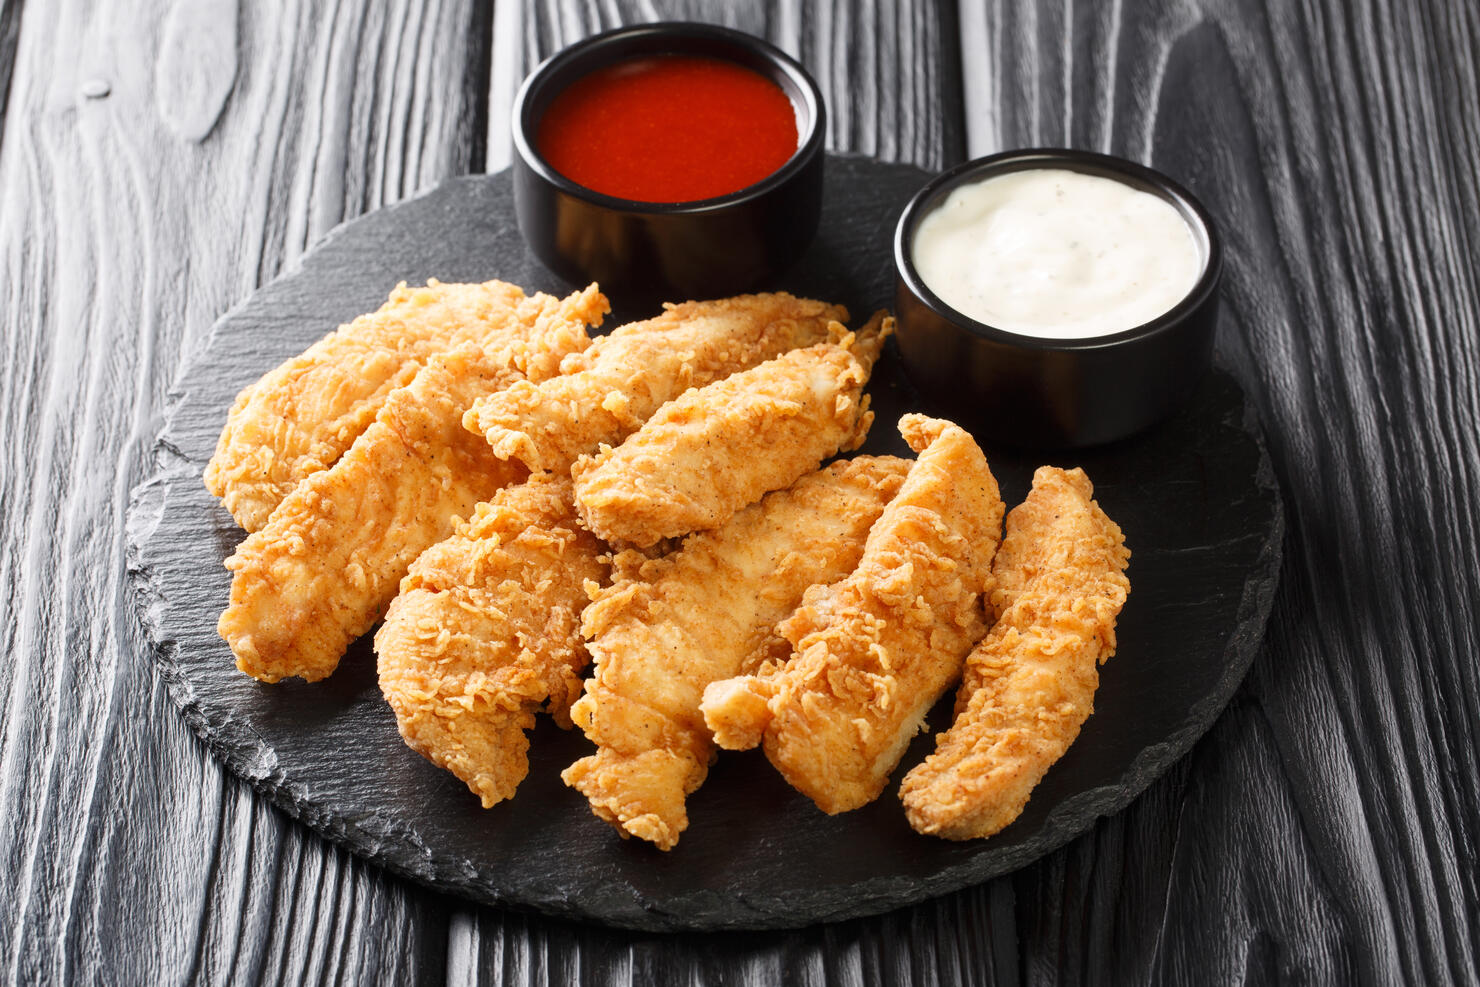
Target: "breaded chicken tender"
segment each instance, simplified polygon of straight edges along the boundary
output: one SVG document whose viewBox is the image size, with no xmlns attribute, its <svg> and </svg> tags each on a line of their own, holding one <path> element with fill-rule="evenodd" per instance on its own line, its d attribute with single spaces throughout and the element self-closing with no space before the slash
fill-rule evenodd
<svg viewBox="0 0 1480 987">
<path fill-rule="evenodd" d="M 331 674 L 350 642 L 369 630 L 395 596 L 398 582 L 421 551 L 452 534 L 454 520 L 510 483 L 522 482 L 529 473 L 521 465 L 502 460 L 461 426 L 462 415 L 476 398 L 530 376 L 540 380 L 557 371 L 561 360 L 589 343 L 583 326 L 606 308 L 605 299 L 592 288 L 563 300 L 543 296 L 539 332 L 531 340 L 486 347 L 469 342 L 431 358 L 409 385 L 392 393 L 374 422 L 332 468 L 310 475 L 283 501 L 266 526 L 248 536 L 225 565 L 234 572 L 229 606 L 217 624 L 243 671 L 269 683 L 291 675 L 314 681 Z"/>
<path fill-rule="evenodd" d="M 532 470 L 567 471 L 579 455 L 596 452 L 601 444 L 615 445 L 642 426 L 660 407 L 688 389 L 704 385 L 792 350 L 828 340 L 830 322 L 847 320 L 844 308 L 778 293 L 669 305 L 659 317 L 620 327 L 565 364 L 560 378 L 520 384 L 476 403 L 465 418 L 466 427 L 483 435 L 499 457 L 519 460 Z"/>
<path fill-rule="evenodd" d="M 674 398 L 619 446 L 577 460 L 572 468 L 578 508 L 585 523 L 601 537 L 647 548 L 660 540 L 715 527 L 768 492 L 786 487 L 839 451 L 858 448 L 874 419 L 862 390 L 893 321 L 880 312 L 856 335 L 833 322 L 834 341 L 799 349 Z"/>
<path fill-rule="evenodd" d="M 391 392 L 406 385 L 431 356 L 467 341 L 498 345 L 530 340 L 544 307 L 539 299 L 527 298 L 519 287 L 494 280 L 480 284 L 444 284 L 432 279 L 423 287 L 398 286 L 381 308 L 342 326 L 239 393 L 204 476 L 206 485 L 249 533 L 263 526 L 274 509 L 305 476 L 329 468 L 372 423 Z"/>
<path fill-rule="evenodd" d="M 904 777 L 900 792 L 910 824 L 919 832 L 959 840 L 991 836 L 1018 817 L 1038 782 L 1071 745 L 1093 708 L 1098 666 L 1115 653 L 1115 623 L 1131 587 L 1124 573 L 1130 555 L 1119 527 L 1092 501 L 1093 489 L 1083 471 L 1041 467 L 1025 502 L 1008 515 L 1006 536 L 994 567 L 998 584 L 992 595 L 993 609 L 1001 616 L 969 657 L 951 729 L 937 736 L 936 750 Z"/>
<path fill-rule="evenodd" d="M 716 753 L 698 707 L 706 685 L 751 669 L 775 650 L 775 624 L 794 610 L 807 588 L 850 572 L 861 556 L 868 531 L 900 487 L 908 464 L 893 457 L 862 457 L 827 467 L 741 511 L 716 530 L 692 535 L 671 556 L 653 560 L 632 549 L 617 556 L 613 584 L 599 593 L 582 617 L 595 667 L 571 715 L 599 750 L 571 765 L 561 777 L 588 798 L 594 813 L 622 831 L 670 850 L 688 824 L 684 800 L 702 783 Z"/>
<path fill-rule="evenodd" d="M 580 674 L 590 660 L 580 633 L 580 614 L 588 602 L 585 581 L 600 582 L 607 578 L 606 546 L 577 524 L 569 478 L 543 473 L 498 492 L 490 502 L 480 503 L 469 521 L 458 523 L 452 537 L 429 548 L 414 561 L 375 638 L 381 691 L 396 714 L 401 734 L 409 746 L 464 781 L 486 808 L 511 796 L 528 771 L 526 731 L 534 727 L 535 713 L 545 701 L 561 725 L 570 727 L 569 706 L 581 689 Z"/>
<path fill-rule="evenodd" d="M 976 441 L 956 424 L 912 414 L 900 419 L 900 432 L 919 455 L 900 491 L 872 529 L 858 567 L 841 581 L 809 590 L 800 608 L 777 629 L 794 647 L 790 659 L 736 682 L 722 682 L 707 689 L 702 710 L 718 744 L 734 749 L 762 743 L 768 758 L 789 782 L 830 815 L 855 809 L 877 798 L 933 703 L 958 677 L 966 654 L 986 630 L 981 603 L 1000 535 L 1003 509 L 996 482 Z"/>
</svg>

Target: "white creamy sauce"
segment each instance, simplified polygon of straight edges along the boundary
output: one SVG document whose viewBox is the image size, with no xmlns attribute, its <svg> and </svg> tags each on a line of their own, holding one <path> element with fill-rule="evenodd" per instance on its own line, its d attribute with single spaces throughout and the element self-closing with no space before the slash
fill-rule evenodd
<svg viewBox="0 0 1480 987">
<path fill-rule="evenodd" d="M 1189 224 L 1173 206 L 1161 198 L 1116 180 L 1060 169 L 1035 169 L 1001 175 L 957 188 L 919 224 L 914 238 L 913 261 L 920 278 L 948 305 L 978 321 L 1006 331 L 1047 338 L 1068 339 L 1106 335 L 1141 325 L 1170 310 L 1189 293 L 1202 273 L 1203 259 Z"/>
</svg>

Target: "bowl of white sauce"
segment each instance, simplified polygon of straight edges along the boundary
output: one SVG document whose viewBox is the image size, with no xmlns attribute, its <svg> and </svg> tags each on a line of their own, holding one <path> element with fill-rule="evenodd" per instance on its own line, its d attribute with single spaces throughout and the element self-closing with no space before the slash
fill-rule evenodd
<svg viewBox="0 0 1480 987">
<path fill-rule="evenodd" d="M 926 400 L 1002 442 L 1024 447 L 1073 448 L 1110 442 L 1141 431 L 1170 414 L 1190 396 L 1209 367 L 1216 324 L 1222 249 L 1211 218 L 1195 197 L 1165 175 L 1121 158 L 1074 150 L 1030 148 L 970 161 L 935 178 L 912 199 L 900 218 L 895 237 L 897 338 L 907 372 Z"/>
</svg>

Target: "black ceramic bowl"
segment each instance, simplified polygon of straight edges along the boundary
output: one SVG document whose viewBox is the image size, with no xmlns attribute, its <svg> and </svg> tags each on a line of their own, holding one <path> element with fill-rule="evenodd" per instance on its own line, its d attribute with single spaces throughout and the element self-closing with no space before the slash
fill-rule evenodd
<svg viewBox="0 0 1480 987">
<path fill-rule="evenodd" d="M 1211 219 L 1200 203 L 1176 182 L 1153 170 L 1113 156 L 1064 149 L 1030 149 L 1003 153 L 967 162 L 933 179 L 906 205 L 895 236 L 897 339 L 907 373 L 927 401 L 994 440 L 1021 447 L 1070 448 L 1111 442 L 1142 430 L 1175 410 L 1193 391 L 1210 364 L 1217 314 L 1222 247 Z M 1041 168 L 1064 169 L 1118 180 L 1168 201 L 1188 223 L 1202 255 L 1202 275 L 1180 303 L 1156 319 L 1118 333 L 1084 339 L 1047 339 L 1001 330 L 960 313 L 940 299 L 920 278 L 913 263 L 913 241 L 920 223 L 958 186 L 1013 172 Z"/>
<path fill-rule="evenodd" d="M 816 233 L 821 204 L 825 111 L 821 91 L 799 64 L 778 49 L 754 37 L 708 24 L 658 23 L 615 30 L 581 41 L 552 56 L 526 79 L 516 98 L 513 116 L 515 205 L 520 229 L 535 256 L 554 271 L 572 282 L 598 281 L 607 293 L 677 300 L 723 296 L 754 288 L 795 261 Z M 554 98 L 575 80 L 619 60 L 655 54 L 681 54 L 724 59 L 756 71 L 779 85 L 797 112 L 799 149 L 782 167 L 757 184 L 718 198 L 669 204 L 615 198 L 581 186 L 555 171 L 540 155 L 535 139 L 539 122 Z"/>
</svg>

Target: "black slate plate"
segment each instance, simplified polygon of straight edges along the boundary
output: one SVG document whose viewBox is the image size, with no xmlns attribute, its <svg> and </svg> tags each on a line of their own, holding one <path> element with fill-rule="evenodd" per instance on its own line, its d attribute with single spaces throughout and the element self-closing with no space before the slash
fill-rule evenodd
<svg viewBox="0 0 1480 987">
<path fill-rule="evenodd" d="M 533 291 L 567 288 L 528 256 L 513 223 L 508 173 L 464 178 L 336 229 L 291 273 L 263 288 L 216 325 L 204 350 L 183 369 L 157 446 L 157 473 L 135 491 L 129 518 L 130 565 L 161 673 L 193 728 L 228 765 L 292 815 L 357 853 L 429 885 L 483 901 L 628 927 L 657 930 L 786 927 L 873 913 L 924 899 L 1022 867 L 1126 805 L 1205 733 L 1237 687 L 1261 638 L 1278 575 L 1283 522 L 1279 495 L 1250 409 L 1232 378 L 1215 372 L 1187 411 L 1144 436 L 1082 455 L 1047 457 L 1057 465 L 1084 465 L 1107 512 L 1123 526 L 1132 549 L 1132 595 L 1120 622 L 1120 653 L 1104 668 L 1094 714 L 1065 758 L 1051 770 L 1018 822 L 989 840 L 958 844 L 918 836 L 907 827 L 894 787 L 868 808 L 829 818 L 787 787 L 758 752 L 723 756 L 690 804 L 691 826 L 671 854 L 619 838 L 557 779 L 561 769 L 590 748 L 583 737 L 543 722 L 533 739 L 530 775 L 513 801 L 486 812 L 458 781 L 405 748 L 377 689 L 369 639 L 357 643 L 336 674 L 323 683 L 264 686 L 238 673 L 214 626 L 228 596 L 229 578 L 221 564 L 243 534 L 202 486 L 201 473 L 236 391 L 338 324 L 378 305 L 396 281 L 509 279 Z M 898 211 L 928 176 L 917 169 L 833 156 L 821 232 L 801 266 L 775 286 L 847 303 L 857 318 L 886 303 L 892 286 L 890 238 Z M 925 408 L 886 356 L 870 387 L 879 416 L 866 451 L 909 454 L 892 427 L 902 410 Z M 1022 499 L 1039 458 L 987 448 L 1009 505 Z M 895 779 L 925 755 L 932 741 L 923 734 L 909 750 Z M 943 729 L 944 701 L 932 724 Z"/>
</svg>

